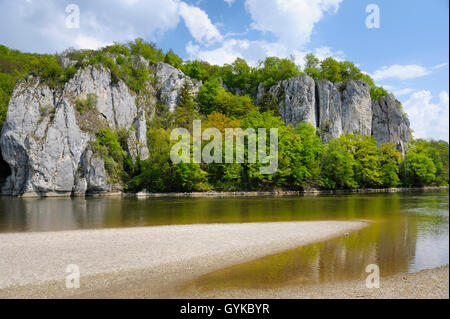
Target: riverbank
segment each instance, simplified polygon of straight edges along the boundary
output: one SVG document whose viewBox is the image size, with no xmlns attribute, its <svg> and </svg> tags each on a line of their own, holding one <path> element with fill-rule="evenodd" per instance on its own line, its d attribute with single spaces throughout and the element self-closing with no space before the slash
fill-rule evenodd
<svg viewBox="0 0 450 319">
<path fill-rule="evenodd" d="M 18 197 L 25 198 L 60 198 L 83 197 L 96 197 L 101 198 L 105 197 L 124 198 L 137 198 L 141 199 L 150 198 L 162 198 L 166 197 L 179 198 L 215 198 L 238 197 L 259 197 L 270 196 L 274 197 L 289 196 L 304 196 L 327 195 L 352 194 L 390 193 L 411 192 L 427 192 L 444 190 L 448 190 L 450 186 L 426 186 L 428 187 L 396 188 L 362 189 L 345 189 L 331 190 L 309 189 L 294 191 L 283 190 L 271 191 L 246 191 L 218 192 L 214 191 L 208 192 L 151 193 L 146 191 L 135 193 L 118 192 L 94 193 L 83 195 L 72 195 L 68 193 L 60 193 L 62 194 L 52 193 L 38 195 L 34 193 L 25 195 Z M 9 197 L 12 195 L 6 194 L 0 194 L 0 196 Z"/>
<path fill-rule="evenodd" d="M 368 223 L 361 221 L 316 221 L 312 222 L 289 222 L 167 226 L 118 229 L 63 231 L 57 232 L 0 234 L 0 298 L 48 298 L 81 297 L 94 298 L 171 297 L 174 290 L 181 283 L 218 269 L 315 242 L 323 241 L 365 227 Z M 71 264 L 79 265 L 81 277 L 81 288 L 76 290 L 65 289 L 66 267 Z"/>
<path fill-rule="evenodd" d="M 252 289 L 228 290 L 204 292 L 198 292 L 194 298 L 221 299 L 246 298 L 251 299 L 360 299 L 449 299 L 449 265 L 443 267 L 421 271 L 416 273 L 401 273 L 386 277 L 380 277 L 380 289 L 368 289 L 365 285 L 365 280 L 335 282 L 316 285 L 308 285 L 287 287 L 275 289 Z M 188 297 L 179 294 L 179 298 Z"/>
<path fill-rule="evenodd" d="M 294 196 L 317 195 L 349 194 L 389 193 L 408 192 L 424 192 L 431 191 L 448 190 L 449 186 L 431 186 L 427 187 L 407 188 L 391 188 L 369 189 L 353 189 L 331 190 L 309 189 L 298 191 L 257 191 L 253 192 L 249 191 L 237 192 L 202 192 L 180 193 L 153 193 L 143 192 L 132 194 L 123 193 L 122 196 L 129 197 L 148 198 L 171 197 L 190 197 L 194 198 L 211 197 L 247 197 L 270 196 Z M 113 196 L 117 196 L 120 194 L 110 194 Z M 101 194 L 92 196 L 102 196 Z"/>
</svg>

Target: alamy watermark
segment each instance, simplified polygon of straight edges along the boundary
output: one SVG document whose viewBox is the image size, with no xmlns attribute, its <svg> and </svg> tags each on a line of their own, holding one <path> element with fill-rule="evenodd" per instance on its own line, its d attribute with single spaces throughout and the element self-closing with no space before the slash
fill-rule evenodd
<svg viewBox="0 0 450 319">
<path fill-rule="evenodd" d="M 69 4 L 68 6 L 67 4 L 65 11 L 67 15 L 66 14 L 65 24 L 67 28 L 72 29 L 79 29 L 80 27 L 80 9 L 78 5 L 74 4 Z"/>
<path fill-rule="evenodd" d="M 371 273 L 367 276 L 366 281 L 366 286 L 368 289 L 372 289 L 376 288 L 376 289 L 380 288 L 380 270 L 378 265 L 374 264 L 369 264 L 366 268 L 366 273 Z"/>
<path fill-rule="evenodd" d="M 79 289 L 80 287 L 80 270 L 79 266 L 74 264 L 71 264 L 66 267 L 66 273 L 68 273 L 68 274 L 65 281 L 67 290 L 68 289 Z"/>
<path fill-rule="evenodd" d="M 177 128 L 172 131 L 170 136 L 171 140 L 177 142 L 171 149 L 170 155 L 173 163 L 203 163 L 207 164 L 218 163 L 245 163 L 245 153 L 247 153 L 247 163 L 260 164 L 260 173 L 264 175 L 268 175 L 276 173 L 278 166 L 278 128 L 271 128 L 269 133 L 266 128 L 259 128 L 257 131 L 251 127 L 244 130 L 240 128 L 225 128 L 225 139 L 219 129 L 215 128 L 208 128 L 202 132 L 201 120 L 195 120 L 193 124 L 192 145 L 191 142 L 191 133 L 185 128 Z M 205 145 L 202 148 L 202 141 L 210 141 Z M 223 154 L 223 143 L 225 143 L 225 154 Z"/>
<path fill-rule="evenodd" d="M 370 13 L 369 14 L 366 19 L 365 24 L 366 22 L 366 27 L 370 29 L 379 29 L 380 27 L 380 9 L 378 5 L 374 4 L 368 4 L 366 8 L 366 13 Z"/>
</svg>

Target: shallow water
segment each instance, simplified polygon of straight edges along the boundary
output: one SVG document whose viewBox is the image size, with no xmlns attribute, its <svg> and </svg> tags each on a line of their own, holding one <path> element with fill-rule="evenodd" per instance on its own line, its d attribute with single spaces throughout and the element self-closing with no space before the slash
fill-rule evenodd
<svg viewBox="0 0 450 319">
<path fill-rule="evenodd" d="M 232 287 L 251 288 L 274 287 L 295 284 L 326 282 L 336 280 L 366 278 L 365 267 L 369 264 L 378 264 L 382 276 L 403 272 L 413 272 L 449 264 L 449 202 L 448 191 L 423 193 L 407 193 L 289 197 L 227 198 L 197 198 L 125 199 L 109 198 L 67 199 L 34 199 L 0 198 L 0 232 L 31 232 L 163 225 L 209 223 L 232 223 L 273 221 L 338 220 L 364 219 L 373 221 L 369 227 L 340 238 L 299 248 L 214 272 L 199 278 L 190 284 L 203 289 L 228 288 Z"/>
</svg>

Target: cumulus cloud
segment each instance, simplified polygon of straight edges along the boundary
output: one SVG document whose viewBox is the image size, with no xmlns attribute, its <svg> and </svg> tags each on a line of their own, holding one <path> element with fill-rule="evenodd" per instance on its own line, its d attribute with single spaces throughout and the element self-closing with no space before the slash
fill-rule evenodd
<svg viewBox="0 0 450 319">
<path fill-rule="evenodd" d="M 221 41 L 222 37 L 220 33 L 217 28 L 213 24 L 206 13 L 202 10 L 197 7 L 191 6 L 187 4 L 182 2 L 180 5 L 180 14 L 183 18 L 188 29 L 193 37 L 197 42 L 202 43 L 210 44 L 214 42 Z"/>
<path fill-rule="evenodd" d="M 410 119 L 415 138 L 429 138 L 449 140 L 449 93 L 443 90 L 439 95 L 438 101 L 433 102 L 434 99 L 430 91 L 424 90 L 412 94 L 408 100 L 403 105 L 405 110 L 408 114 Z"/>
<path fill-rule="evenodd" d="M 97 48 L 113 42 L 125 42 L 138 37 L 142 37 L 152 41 L 158 41 L 164 33 L 177 27 L 182 17 L 194 40 L 207 44 L 221 39 L 220 33 L 203 10 L 178 0 L 98 0 L 94 1 L 84 0 L 75 1 L 80 9 L 80 29 L 67 29 L 65 22 L 66 14 L 65 10 L 67 5 L 72 4 L 73 0 L 51 1 L 21 0 L 8 1 L 1 0 L 0 5 L 0 29 L 9 30 L 13 32 L 1 32 L 0 40 L 3 44 L 26 51 L 49 52 L 61 51 L 69 47 L 82 48 Z"/>
<path fill-rule="evenodd" d="M 251 25 L 253 29 L 264 32 L 268 32 L 273 34 L 283 43 L 300 47 L 308 43 L 316 23 L 322 19 L 325 13 L 336 13 L 342 0 L 267 0 L 263 1 L 257 0 L 247 0 L 245 4 L 247 10 L 250 14 L 253 21 Z"/>
<path fill-rule="evenodd" d="M 393 78 L 402 80 L 413 79 L 425 76 L 431 73 L 428 69 L 422 66 L 418 65 L 396 65 L 389 66 L 385 66 L 375 72 L 373 75 L 374 80 L 379 81 L 377 80 L 382 80 L 390 78 Z"/>
<path fill-rule="evenodd" d="M 283 58 L 289 58 L 294 57 L 295 63 L 303 67 L 305 62 L 305 57 L 310 51 L 294 50 L 278 42 L 270 42 L 262 40 L 256 40 L 252 41 L 245 39 L 225 39 L 218 48 L 212 49 L 203 49 L 200 45 L 189 42 L 186 47 L 186 51 L 191 59 L 199 59 L 210 63 L 219 65 L 230 64 L 235 61 L 238 57 L 245 59 L 251 66 L 256 66 L 259 61 L 271 56 L 275 56 Z M 331 56 L 338 60 L 344 60 L 344 53 L 341 51 L 334 52 L 330 47 L 322 47 L 311 50 L 320 60 Z"/>
</svg>

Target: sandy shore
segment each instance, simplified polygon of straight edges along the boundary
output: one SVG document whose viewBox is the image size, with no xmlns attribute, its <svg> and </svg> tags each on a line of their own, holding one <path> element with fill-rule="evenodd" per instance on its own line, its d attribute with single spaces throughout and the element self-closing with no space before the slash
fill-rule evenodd
<svg viewBox="0 0 450 319">
<path fill-rule="evenodd" d="M 121 229 L 89 230 L 37 233 L 0 234 L 0 298 L 48 298 L 81 297 L 96 298 L 171 297 L 172 288 L 182 282 L 212 271 L 311 243 L 328 239 L 365 227 L 367 223 L 360 221 L 320 221 L 310 222 L 261 223 L 165 226 Z M 81 289 L 69 290 L 65 288 L 66 267 L 71 264 L 79 265 L 81 275 Z"/>
</svg>

